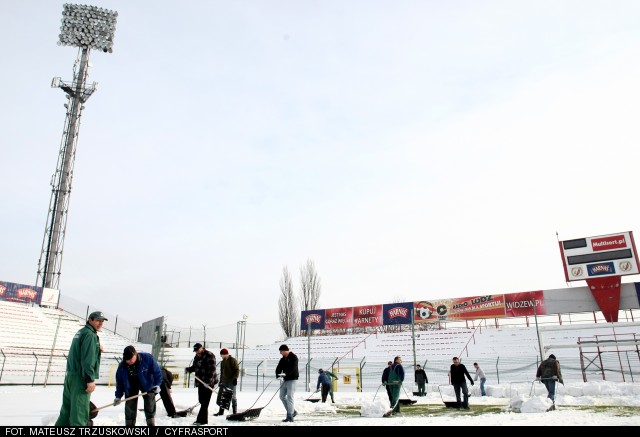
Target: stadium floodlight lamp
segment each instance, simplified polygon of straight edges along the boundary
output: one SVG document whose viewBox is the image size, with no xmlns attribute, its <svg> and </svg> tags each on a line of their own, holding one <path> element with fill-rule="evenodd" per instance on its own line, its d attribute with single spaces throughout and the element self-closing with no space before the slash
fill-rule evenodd
<svg viewBox="0 0 640 437">
<path fill-rule="evenodd" d="M 89 5 L 65 4 L 64 3 L 58 45 L 67 46 L 73 46 L 85 49 L 97 49 L 105 52 L 112 53 L 114 35 L 118 13 L 117 12 Z"/>
</svg>

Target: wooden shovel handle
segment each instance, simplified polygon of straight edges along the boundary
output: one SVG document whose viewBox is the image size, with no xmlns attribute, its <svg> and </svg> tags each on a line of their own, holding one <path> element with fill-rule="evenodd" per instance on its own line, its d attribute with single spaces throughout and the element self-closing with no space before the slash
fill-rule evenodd
<svg viewBox="0 0 640 437">
<path fill-rule="evenodd" d="M 216 391 L 215 389 L 210 386 L 210 385 L 206 383 L 198 377 L 194 375 L 194 378 L 201 383 L 206 387 L 210 389 L 211 391 L 215 393 Z"/>
<path fill-rule="evenodd" d="M 128 397 L 122 400 L 122 402 L 125 402 L 129 400 L 137 398 L 148 394 L 145 392 L 143 393 L 139 393 L 139 394 Z M 90 413 L 96 412 L 107 407 L 114 406 L 112 401 L 111 403 L 105 405 L 94 409 L 90 410 Z"/>
</svg>

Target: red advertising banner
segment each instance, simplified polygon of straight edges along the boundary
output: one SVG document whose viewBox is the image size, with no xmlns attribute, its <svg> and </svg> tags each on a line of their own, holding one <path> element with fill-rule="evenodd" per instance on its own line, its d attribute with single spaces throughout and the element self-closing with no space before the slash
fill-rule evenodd
<svg viewBox="0 0 640 437">
<path fill-rule="evenodd" d="M 450 305 L 450 300 L 439 300 L 426 300 L 414 302 L 414 324 L 434 323 L 440 320 L 446 320 L 448 309 Z"/>
<path fill-rule="evenodd" d="M 325 310 L 325 329 L 348 328 L 353 327 L 353 307 L 349 307 L 345 308 L 339 308 L 329 309 Z"/>
<path fill-rule="evenodd" d="M 353 307 L 353 327 L 361 327 L 382 326 L 383 322 L 383 315 L 382 310 L 383 306 L 381 305 L 373 305 Z"/>
<path fill-rule="evenodd" d="M 533 306 L 535 301 L 536 315 L 546 315 L 546 310 L 544 302 L 544 298 L 542 290 L 536 291 L 505 294 L 506 317 L 534 316 L 534 311 Z"/>
<path fill-rule="evenodd" d="M 505 308 L 504 295 L 499 294 L 487 295 L 464 298 L 451 299 L 451 305 L 448 309 L 448 320 L 464 320 L 484 318 L 505 318 Z"/>
</svg>

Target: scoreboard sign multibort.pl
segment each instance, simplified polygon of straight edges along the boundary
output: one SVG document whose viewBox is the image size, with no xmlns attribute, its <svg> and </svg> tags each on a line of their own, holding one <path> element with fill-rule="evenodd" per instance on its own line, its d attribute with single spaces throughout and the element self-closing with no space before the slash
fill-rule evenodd
<svg viewBox="0 0 640 437">
<path fill-rule="evenodd" d="M 637 252 L 631 231 L 614 234 L 561 241 L 559 243 L 562 257 L 566 281 L 585 280 L 600 277 L 640 274 Z"/>
</svg>

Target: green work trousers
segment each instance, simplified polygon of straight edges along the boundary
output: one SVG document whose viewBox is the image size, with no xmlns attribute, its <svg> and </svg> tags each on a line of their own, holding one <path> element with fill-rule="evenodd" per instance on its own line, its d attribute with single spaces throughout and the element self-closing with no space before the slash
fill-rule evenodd
<svg viewBox="0 0 640 437">
<path fill-rule="evenodd" d="M 62 404 L 58 418 L 54 426 L 87 426 L 89 420 L 90 398 L 91 394 L 86 392 L 86 383 L 80 375 L 72 374 L 67 374 L 64 383 Z"/>
<path fill-rule="evenodd" d="M 391 405 L 393 409 L 393 411 L 398 412 L 400 412 L 400 407 L 399 402 L 401 386 L 399 381 L 398 383 L 393 383 L 389 384 L 391 387 L 392 400 Z"/>
</svg>

